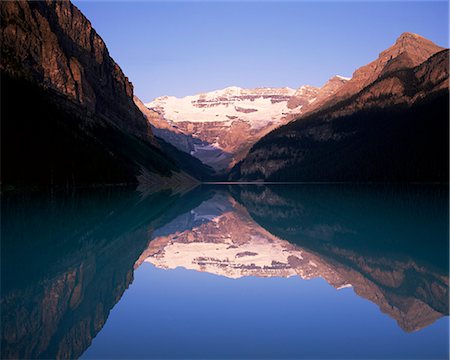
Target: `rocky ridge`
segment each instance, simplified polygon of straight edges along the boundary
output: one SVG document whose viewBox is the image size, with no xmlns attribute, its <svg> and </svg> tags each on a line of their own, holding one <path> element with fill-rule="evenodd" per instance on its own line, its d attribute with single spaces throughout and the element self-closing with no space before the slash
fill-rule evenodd
<svg viewBox="0 0 450 360">
<path fill-rule="evenodd" d="M 381 77 L 397 70 L 413 68 L 421 64 L 435 54 L 443 50 L 443 48 L 435 44 L 431 41 L 417 34 L 406 32 L 400 35 L 392 46 L 380 53 L 377 59 L 357 69 L 352 75 L 351 79 L 333 92 L 333 97 L 321 99 L 308 109 L 303 112 L 303 116 L 315 111 L 321 111 L 355 95 Z"/>
<path fill-rule="evenodd" d="M 445 132 L 446 102 L 449 78 L 448 61 L 448 51 L 415 34 L 406 33 L 401 35 L 393 46 L 380 54 L 378 59 L 356 71 L 351 79 L 341 86 L 325 101 L 316 102 L 298 118 L 268 134 L 253 146 L 245 159 L 232 170 L 230 178 L 245 180 L 268 179 L 278 181 L 443 181 L 447 176 L 444 150 L 448 141 L 438 134 Z M 409 138 L 404 138 L 405 126 L 409 128 Z M 425 120 L 429 116 L 434 121 Z M 421 164 L 421 171 L 416 164 Z M 423 129 L 425 122 L 429 124 Z"/>
<path fill-rule="evenodd" d="M 183 151 L 188 152 L 213 168 L 218 172 L 225 172 L 244 157 L 252 145 L 259 139 L 272 130 L 298 116 L 306 108 L 318 100 L 329 97 L 348 80 L 336 75 L 321 88 L 314 87 L 305 85 L 296 90 L 289 88 L 267 88 L 245 89 L 237 87 L 230 87 L 224 89 L 182 98 L 167 96 L 156 98 L 152 102 L 145 104 L 146 109 L 135 99 L 138 105 L 147 117 L 152 127 L 154 133 Z"/>
</svg>

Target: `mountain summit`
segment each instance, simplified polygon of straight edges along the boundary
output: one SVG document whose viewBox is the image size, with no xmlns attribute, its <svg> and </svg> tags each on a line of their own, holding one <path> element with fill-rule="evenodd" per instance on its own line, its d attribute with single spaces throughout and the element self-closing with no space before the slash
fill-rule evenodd
<svg viewBox="0 0 450 360">
<path fill-rule="evenodd" d="M 231 171 L 230 179 L 278 181 L 327 181 L 426 182 L 448 182 L 448 88 L 449 80 L 448 51 L 416 34 L 403 33 L 392 46 L 380 53 L 377 59 L 355 71 L 352 77 L 324 100 L 317 100 L 296 119 L 266 135 L 253 146 L 244 160 Z"/>
<path fill-rule="evenodd" d="M 390 66 L 394 69 L 392 65 L 400 56 L 403 61 L 394 68 L 412 68 L 422 63 L 431 56 L 443 50 L 443 48 L 435 44 L 431 41 L 419 35 L 407 32 L 405 32 L 398 37 L 395 44 L 380 53 L 377 59 L 364 66 L 361 67 L 354 72 L 352 78 L 336 92 L 331 102 L 335 103 L 339 100 L 355 94 L 374 81 L 381 75 L 386 66 Z M 315 109 L 319 108 L 316 105 Z"/>
<path fill-rule="evenodd" d="M 418 65 L 430 57 L 431 55 L 444 49 L 431 41 L 417 34 L 408 32 L 404 32 L 399 36 L 394 45 L 389 48 L 381 53 L 380 57 L 386 56 L 390 56 L 395 57 L 404 52 L 408 53 L 413 61 L 413 67 Z"/>
</svg>

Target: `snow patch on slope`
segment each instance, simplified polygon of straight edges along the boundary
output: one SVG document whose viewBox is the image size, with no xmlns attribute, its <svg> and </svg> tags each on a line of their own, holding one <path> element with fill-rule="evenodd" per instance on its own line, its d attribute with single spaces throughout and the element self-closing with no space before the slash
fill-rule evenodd
<svg viewBox="0 0 450 360">
<path fill-rule="evenodd" d="M 351 80 L 351 77 L 346 77 L 339 75 L 335 75 L 335 77 L 339 78 L 339 79 L 348 81 Z"/>
<path fill-rule="evenodd" d="M 220 122 L 222 126 L 229 127 L 234 120 L 241 120 L 247 122 L 251 128 L 258 129 L 268 125 L 271 122 L 278 122 L 289 110 L 286 105 L 290 97 L 294 94 L 296 90 L 289 88 L 267 88 L 245 89 L 233 86 L 220 90 L 179 98 L 171 96 L 165 96 L 157 98 L 145 105 L 149 108 L 157 111 L 163 115 L 167 121 L 174 123 L 185 122 L 199 123 L 206 122 Z"/>
</svg>

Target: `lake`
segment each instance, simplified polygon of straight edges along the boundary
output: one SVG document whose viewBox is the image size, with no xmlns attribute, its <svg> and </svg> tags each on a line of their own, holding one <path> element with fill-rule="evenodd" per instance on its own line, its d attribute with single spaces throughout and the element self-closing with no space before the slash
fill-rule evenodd
<svg viewBox="0 0 450 360">
<path fill-rule="evenodd" d="M 267 358 L 274 359 L 311 358 L 322 359 L 363 358 L 444 359 L 449 357 L 449 298 L 448 187 L 435 185 L 275 185 L 201 185 L 191 190 L 141 192 L 122 187 L 47 193 L 6 193 L 2 194 L 1 281 L 1 358 L 77 358 L 90 359 L 137 358 L 180 359 Z"/>
</svg>

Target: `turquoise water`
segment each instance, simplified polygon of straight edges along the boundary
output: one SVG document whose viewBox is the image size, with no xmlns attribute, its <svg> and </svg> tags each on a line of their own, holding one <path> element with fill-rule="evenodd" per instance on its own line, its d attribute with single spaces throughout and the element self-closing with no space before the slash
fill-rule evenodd
<svg viewBox="0 0 450 360">
<path fill-rule="evenodd" d="M 330 358 L 448 358 L 448 189 L 440 186 L 258 185 L 205 185 L 186 193 L 173 194 L 168 191 L 146 195 L 124 188 L 82 191 L 70 194 L 7 194 L 2 196 L 1 300 L 2 358 Z"/>
</svg>

